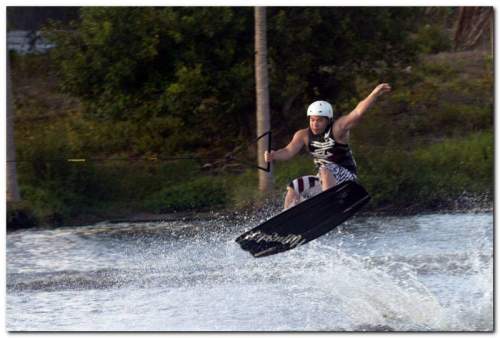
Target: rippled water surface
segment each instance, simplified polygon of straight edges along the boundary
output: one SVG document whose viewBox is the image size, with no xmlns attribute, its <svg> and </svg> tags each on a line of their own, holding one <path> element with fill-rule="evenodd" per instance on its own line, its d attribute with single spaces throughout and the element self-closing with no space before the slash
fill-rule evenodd
<svg viewBox="0 0 500 338">
<path fill-rule="evenodd" d="M 269 331 L 282 330 L 314 330 L 481 331 L 493 329 L 493 213 L 473 213 L 469 214 L 432 214 L 408 217 L 362 217 L 354 218 L 330 233 L 295 250 L 268 257 L 256 259 L 240 249 L 233 239 L 264 219 L 239 217 L 205 221 L 129 224 L 100 224 L 86 227 L 20 231 L 7 234 L 7 329 L 11 331 L 104 330 L 172 330 L 176 331 L 219 330 Z"/>
</svg>

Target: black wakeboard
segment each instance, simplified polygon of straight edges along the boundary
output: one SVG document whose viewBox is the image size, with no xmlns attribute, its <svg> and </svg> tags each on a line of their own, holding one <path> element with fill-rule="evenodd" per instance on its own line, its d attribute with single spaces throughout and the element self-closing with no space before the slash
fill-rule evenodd
<svg viewBox="0 0 500 338">
<path fill-rule="evenodd" d="M 370 196 L 358 182 L 347 181 L 306 200 L 282 212 L 238 237 L 236 241 L 242 249 L 248 251 L 255 257 L 263 257 L 289 250 L 306 243 L 325 234 L 352 216 L 370 200 Z"/>
</svg>

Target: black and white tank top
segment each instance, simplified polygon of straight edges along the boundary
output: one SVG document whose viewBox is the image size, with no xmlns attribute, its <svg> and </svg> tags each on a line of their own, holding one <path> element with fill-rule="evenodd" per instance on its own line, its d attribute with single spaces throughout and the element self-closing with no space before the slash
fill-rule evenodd
<svg viewBox="0 0 500 338">
<path fill-rule="evenodd" d="M 348 145 L 336 142 L 333 136 L 331 124 L 326 129 L 324 133 L 316 135 L 313 134 L 309 127 L 308 132 L 308 149 L 313 158 L 316 167 L 319 167 L 324 164 L 331 163 L 337 164 L 347 169 L 352 173 L 357 174 L 356 162 Z"/>
</svg>

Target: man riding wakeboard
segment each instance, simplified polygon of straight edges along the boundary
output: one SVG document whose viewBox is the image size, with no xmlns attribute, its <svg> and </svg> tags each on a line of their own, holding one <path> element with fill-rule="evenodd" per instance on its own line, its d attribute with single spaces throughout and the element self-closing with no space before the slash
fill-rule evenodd
<svg viewBox="0 0 500 338">
<path fill-rule="evenodd" d="M 391 90 L 390 84 L 383 83 L 378 86 L 348 114 L 334 121 L 332 105 L 326 101 L 315 101 L 307 108 L 307 115 L 309 119 L 309 127 L 297 131 L 288 145 L 278 150 L 264 153 L 265 162 L 270 162 L 274 160 L 288 160 L 293 157 L 305 146 L 311 155 L 318 172 L 316 176 L 309 175 L 296 178 L 288 185 L 285 200 L 285 210 L 301 201 L 346 181 L 357 180 L 357 170 L 356 163 L 348 144 L 351 129 L 360 122 L 364 114 L 379 96 Z"/>
</svg>

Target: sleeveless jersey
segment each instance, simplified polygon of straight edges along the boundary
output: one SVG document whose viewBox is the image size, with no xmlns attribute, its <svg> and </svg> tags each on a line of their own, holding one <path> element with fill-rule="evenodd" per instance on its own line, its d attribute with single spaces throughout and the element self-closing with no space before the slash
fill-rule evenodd
<svg viewBox="0 0 500 338">
<path fill-rule="evenodd" d="M 347 169 L 352 173 L 357 174 L 356 162 L 348 145 L 339 143 L 334 140 L 331 124 L 326 129 L 324 133 L 316 135 L 314 135 L 308 127 L 308 149 L 313 158 L 315 165 L 319 168 L 322 164 L 333 163 L 337 164 Z"/>
</svg>

